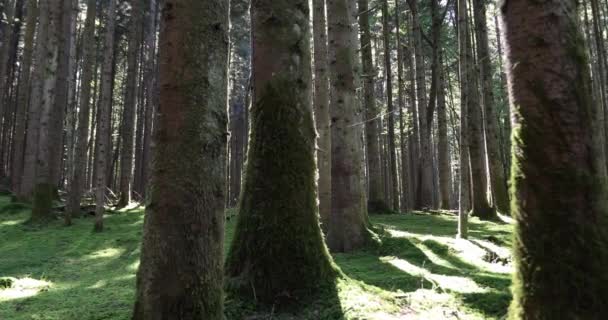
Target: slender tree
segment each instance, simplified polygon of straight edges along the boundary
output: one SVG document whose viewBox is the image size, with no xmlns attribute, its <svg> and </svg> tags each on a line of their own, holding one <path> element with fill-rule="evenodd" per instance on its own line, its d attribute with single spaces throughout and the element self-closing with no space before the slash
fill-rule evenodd
<svg viewBox="0 0 608 320">
<path fill-rule="evenodd" d="M 442 209 L 450 209 L 451 205 L 451 192 L 452 180 L 450 159 L 451 161 L 449 146 L 447 122 L 447 114 L 445 96 L 445 81 L 443 60 L 443 56 L 440 52 L 438 67 L 437 102 L 437 120 L 438 132 L 437 136 L 438 152 L 439 194 L 439 207 Z"/>
<path fill-rule="evenodd" d="M 315 74 L 314 93 L 314 110 L 316 126 L 318 134 L 317 143 L 317 160 L 319 176 L 318 181 L 319 209 L 322 225 L 325 231 L 326 230 L 331 212 L 331 128 L 330 123 L 329 100 L 328 56 L 327 45 L 327 33 L 326 10 L 325 0 L 313 0 L 313 26 L 314 48 L 314 70 Z"/>
<path fill-rule="evenodd" d="M 598 175 L 600 165 L 595 161 L 597 155 L 592 143 L 595 132 L 592 124 L 596 110 L 591 101 L 590 80 L 584 41 L 579 28 L 577 0 L 540 2 L 529 0 L 515 0 L 504 4 L 501 9 L 505 28 L 504 35 L 507 44 L 508 76 L 511 104 L 514 111 L 514 144 L 511 194 L 514 199 L 511 210 L 516 222 L 514 242 L 515 272 L 512 302 L 509 315 L 511 319 L 598 319 L 608 312 L 608 274 L 604 271 L 608 261 L 608 243 L 605 180 Z"/>
<path fill-rule="evenodd" d="M 89 126 L 91 103 L 91 94 L 93 73 L 95 72 L 96 45 L 95 40 L 95 23 L 97 10 L 96 5 L 96 0 L 88 0 L 87 5 L 87 10 L 83 38 L 83 53 L 84 57 L 82 67 L 82 82 L 80 90 L 80 101 L 78 125 L 77 131 L 73 173 L 70 180 L 65 220 L 67 225 L 71 224 L 71 217 L 80 213 L 80 205 L 82 194 L 84 188 L 87 150 L 87 146 L 89 142 Z"/>
<path fill-rule="evenodd" d="M 95 153 L 95 168 L 94 179 L 96 204 L 95 223 L 95 231 L 103 231 L 103 216 L 105 212 L 106 192 L 108 177 L 107 173 L 110 167 L 108 161 L 111 150 L 110 137 L 113 80 L 114 76 L 113 72 L 114 68 L 114 40 L 116 23 L 115 19 L 116 13 L 116 0 L 110 0 L 107 10 L 104 40 L 104 50 L 101 80 L 101 89 L 97 120 L 97 135 Z"/>
<path fill-rule="evenodd" d="M 468 55 L 470 42 L 468 40 L 467 5 L 467 0 L 458 0 L 457 4 L 458 28 L 459 62 L 460 92 L 460 149 L 459 154 L 460 162 L 459 195 L 458 237 L 465 239 L 468 237 L 468 217 L 470 206 L 470 178 L 469 155 L 468 118 L 467 116 L 469 103 L 468 102 L 469 87 L 468 80 L 471 67 L 469 66 L 470 60 L 470 56 Z"/>
<path fill-rule="evenodd" d="M 380 212 L 387 211 L 388 205 L 384 199 L 380 145 L 380 139 L 379 135 L 380 125 L 380 112 L 377 107 L 376 103 L 375 80 L 375 69 L 373 63 L 372 44 L 371 42 L 372 36 L 370 28 L 370 13 L 368 0 L 358 0 L 359 18 L 359 25 L 361 36 L 360 44 L 361 48 L 363 83 L 363 102 L 365 110 L 365 116 L 366 120 L 365 125 L 365 138 L 367 153 L 368 185 L 369 192 L 368 201 L 368 208 L 370 212 Z"/>
<path fill-rule="evenodd" d="M 281 298 L 295 298 L 314 294 L 319 288 L 332 284 L 335 275 L 319 224 L 315 179 L 315 133 L 311 100 L 311 74 L 309 0 L 260 0 L 251 2 L 253 53 L 252 77 L 253 91 L 249 154 L 235 235 L 227 261 L 228 287 L 242 295 L 270 305 Z"/>
</svg>

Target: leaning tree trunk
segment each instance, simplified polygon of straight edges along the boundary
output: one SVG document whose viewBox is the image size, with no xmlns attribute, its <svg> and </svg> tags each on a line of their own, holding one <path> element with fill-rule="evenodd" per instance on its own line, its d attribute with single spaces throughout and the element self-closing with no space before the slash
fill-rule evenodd
<svg viewBox="0 0 608 320">
<path fill-rule="evenodd" d="M 56 108 L 55 99 L 55 92 L 57 80 L 57 69 L 59 62 L 59 35 L 61 31 L 61 18 L 62 0 L 40 0 L 40 10 L 48 16 L 48 34 L 45 44 L 44 49 L 46 57 L 44 68 L 42 71 L 42 95 L 40 111 L 39 138 L 37 151 L 36 170 L 36 177 L 33 192 L 33 204 L 31 222 L 36 223 L 48 222 L 52 217 L 52 202 L 55 195 L 56 185 L 52 178 L 52 158 L 53 154 L 51 151 L 54 141 L 50 140 L 53 136 L 53 114 L 59 112 Z"/>
<path fill-rule="evenodd" d="M 89 140 L 89 125 L 91 98 L 91 86 L 93 75 L 95 71 L 96 50 L 95 36 L 96 0 L 88 0 L 83 39 L 83 53 L 84 57 L 82 65 L 82 81 L 80 95 L 80 100 L 79 115 L 75 150 L 74 157 L 74 167 L 72 175 L 70 179 L 65 221 L 67 225 L 71 224 L 70 217 L 80 214 L 80 204 L 84 187 L 85 174 L 87 155 L 87 148 Z"/>
<path fill-rule="evenodd" d="M 380 112 L 377 108 L 375 94 L 375 69 L 373 65 L 372 55 L 371 34 L 369 22 L 370 14 L 368 6 L 368 0 L 358 0 L 359 18 L 359 26 L 361 34 L 361 39 L 360 41 L 362 62 L 363 84 L 363 100 L 365 111 L 365 139 L 367 150 L 368 186 L 369 191 L 368 202 L 368 210 L 373 213 L 387 211 L 388 206 L 384 199 L 382 172 L 381 155 L 379 141 Z"/>
<path fill-rule="evenodd" d="M 228 287 L 244 296 L 265 304 L 271 304 L 280 299 L 299 299 L 309 295 L 332 283 L 335 275 L 319 224 L 315 178 L 315 132 L 311 101 L 311 76 L 309 12 L 309 0 L 260 0 L 251 2 L 253 53 L 253 105 L 251 109 L 250 143 L 243 189 L 235 235 L 227 261 Z"/>
<path fill-rule="evenodd" d="M 162 26 L 160 34 L 160 82 L 159 127 L 155 135 L 155 160 L 153 166 L 150 202 L 146 211 L 140 268 L 137 277 L 137 291 L 133 320 L 223 320 L 223 271 L 224 207 L 226 195 L 225 175 L 227 147 L 228 117 L 227 113 L 229 1 L 165 0 L 163 4 Z"/>
<path fill-rule="evenodd" d="M 120 165 L 120 194 L 117 206 L 122 207 L 128 205 L 131 199 L 131 192 L 133 173 L 134 135 L 135 121 L 135 117 L 137 102 L 137 84 L 139 76 L 139 56 L 142 32 L 142 22 L 143 0 L 131 0 L 132 4 L 132 11 L 128 44 L 127 61 L 127 70 L 125 100 L 122 119 L 121 137 L 122 139 Z"/>
<path fill-rule="evenodd" d="M 584 41 L 579 28 L 577 0 L 539 2 L 531 0 L 512 0 L 502 6 L 507 52 L 511 104 L 514 110 L 514 150 L 511 193 L 514 199 L 511 209 L 516 222 L 514 242 L 515 274 L 510 319 L 599 319 L 608 312 L 608 274 L 605 269 L 608 264 L 608 216 L 605 192 L 605 181 L 599 175 L 601 165 L 596 160 L 599 156 L 593 146 L 594 129 L 592 124 L 598 109 L 592 104 L 589 72 Z"/>
<path fill-rule="evenodd" d="M 477 57 L 481 70 L 481 83 L 485 130 L 485 138 L 489 173 L 493 204 L 498 211 L 505 214 L 509 214 L 509 200 L 507 188 L 507 183 L 504 172 L 499 143 L 499 136 L 498 119 L 496 113 L 496 106 L 494 96 L 494 87 L 493 80 L 494 70 L 491 59 L 488 38 L 486 10 L 486 0 L 473 0 L 474 6 L 474 13 Z"/>
<path fill-rule="evenodd" d="M 325 0 L 313 0 L 313 26 L 314 48 L 314 70 L 315 74 L 314 91 L 314 110 L 316 126 L 318 134 L 317 143 L 318 185 L 319 211 L 323 228 L 326 232 L 331 212 L 331 133 L 329 105 L 328 51 L 327 50 L 327 35 L 326 10 Z"/>
<path fill-rule="evenodd" d="M 362 247 L 368 239 L 366 197 L 362 178 L 364 174 L 362 163 L 362 154 L 363 148 L 360 140 L 358 124 L 358 104 L 356 91 L 355 72 L 356 64 L 355 37 L 353 4 L 346 0 L 328 0 L 328 29 L 330 65 L 330 81 L 332 92 L 330 104 L 332 124 L 332 210 L 327 239 L 328 247 L 335 252 L 348 252 Z"/>
<path fill-rule="evenodd" d="M 97 135 L 95 153 L 95 194 L 96 202 L 95 225 L 95 231 L 99 232 L 103 230 L 103 216 L 105 212 L 105 198 L 108 178 L 107 180 L 109 153 L 111 152 L 110 133 L 110 129 L 112 102 L 113 76 L 114 52 L 114 42 L 116 7 L 116 0 L 110 0 L 107 10 L 106 21 L 106 31 L 104 41 L 104 52 L 101 79 L 101 93 L 98 110 L 97 125 L 98 130 Z"/>
</svg>

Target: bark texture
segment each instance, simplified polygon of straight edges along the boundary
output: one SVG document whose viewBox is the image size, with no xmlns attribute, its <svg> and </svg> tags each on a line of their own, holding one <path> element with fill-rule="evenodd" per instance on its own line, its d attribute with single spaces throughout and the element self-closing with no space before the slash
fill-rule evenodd
<svg viewBox="0 0 608 320">
<path fill-rule="evenodd" d="M 248 159 L 236 230 L 227 261 L 228 288 L 246 297 L 268 305 L 279 303 L 283 306 L 302 298 L 315 295 L 322 287 L 332 284 L 335 274 L 330 257 L 324 243 L 319 222 L 315 178 L 315 132 L 311 99 L 311 70 L 309 5 L 307 0 L 261 0 L 252 2 L 251 10 L 253 46 L 253 104 L 251 110 L 250 144 L 248 150 Z"/>
<path fill-rule="evenodd" d="M 514 298 L 509 311 L 509 319 L 601 319 L 608 313 L 608 275 L 605 269 L 608 264 L 607 211 L 605 181 L 598 176 L 599 168 L 595 160 L 596 154 L 592 141 L 594 132 L 592 124 L 596 111 L 591 101 L 590 80 L 584 41 L 579 28 L 576 0 L 556 1 L 510 0 L 501 7 L 507 51 L 510 100 L 514 113 L 512 188 L 511 193 L 513 200 L 511 209 L 516 222 L 514 242 L 515 272 L 513 291 Z"/>
<path fill-rule="evenodd" d="M 354 4 L 346 0 L 328 0 L 328 31 L 330 59 L 330 81 L 332 92 L 330 105 L 332 128 L 332 210 L 327 239 L 328 247 L 335 252 L 349 252 L 362 247 L 368 240 L 366 196 L 362 178 L 364 174 L 362 163 L 362 147 L 358 121 L 358 102 L 356 92 L 356 31 L 354 27 Z"/>
<path fill-rule="evenodd" d="M 225 173 L 226 165 L 228 126 L 227 114 L 229 1 L 168 0 L 163 3 L 160 39 L 160 96 L 158 129 L 155 134 L 155 156 L 153 166 L 150 202 L 146 210 L 140 268 L 137 277 L 137 292 L 133 320 L 223 320 L 223 269 L 224 207 L 226 195 Z"/>
</svg>

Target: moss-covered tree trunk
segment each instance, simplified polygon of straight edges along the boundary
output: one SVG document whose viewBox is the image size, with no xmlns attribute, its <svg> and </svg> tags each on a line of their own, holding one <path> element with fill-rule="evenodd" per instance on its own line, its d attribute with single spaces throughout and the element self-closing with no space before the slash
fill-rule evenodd
<svg viewBox="0 0 608 320">
<path fill-rule="evenodd" d="M 95 231 L 103 231 L 103 216 L 105 212 L 105 200 L 109 166 L 108 161 L 111 150 L 110 129 L 112 102 L 114 51 L 114 42 L 116 7 L 116 0 L 110 0 L 107 10 L 106 19 L 106 31 L 104 37 L 104 48 L 103 63 L 101 73 L 101 91 L 98 109 L 95 156 L 94 186 L 95 186 L 96 209 L 95 218 Z"/>
<path fill-rule="evenodd" d="M 35 223 L 40 223 L 48 221 L 52 218 L 52 203 L 56 186 L 52 178 L 51 171 L 53 142 L 50 138 L 53 129 L 52 124 L 52 120 L 53 114 L 57 112 L 54 102 L 57 79 L 57 73 L 59 46 L 59 37 L 61 21 L 61 9 L 62 1 L 58 0 L 40 0 L 40 10 L 48 16 L 48 31 L 44 49 L 46 56 L 44 68 L 42 71 L 42 96 L 40 109 L 39 138 L 37 152 L 35 185 L 33 191 L 33 203 L 32 214 L 30 222 Z"/>
<path fill-rule="evenodd" d="M 356 90 L 356 35 L 354 24 L 355 19 L 354 4 L 346 0 L 328 0 L 328 31 L 330 59 L 330 80 L 332 91 L 330 106 L 332 122 L 332 212 L 327 239 L 328 245 L 333 252 L 348 252 L 361 247 L 365 244 L 368 236 L 367 223 L 367 211 L 365 191 L 362 181 L 364 173 L 362 165 L 362 147 L 357 124 L 360 120 Z"/>
<path fill-rule="evenodd" d="M 327 285 L 333 280 L 334 272 L 320 229 L 316 194 L 315 137 L 311 98 L 311 70 L 309 5 L 307 0 L 260 0 L 251 3 L 253 50 L 253 103 L 250 115 L 251 119 L 249 154 L 235 235 L 227 261 L 228 287 L 240 294 L 265 304 L 272 304 L 282 299 L 292 300 L 315 294 L 320 287 Z"/>
<path fill-rule="evenodd" d="M 317 133 L 318 131 L 317 146 L 318 185 L 319 209 L 322 225 L 325 231 L 329 222 L 329 218 L 331 213 L 331 134 L 329 104 L 329 88 L 327 38 L 327 31 L 326 10 L 325 0 L 313 0 L 313 25 L 314 47 L 314 70 L 315 74 L 314 93 L 314 111 Z"/>
<path fill-rule="evenodd" d="M 140 267 L 137 276 L 137 293 L 133 320 L 223 320 L 223 267 L 224 209 L 226 194 L 225 173 L 227 157 L 228 119 L 227 115 L 229 0 L 200 1 L 196 0 L 168 0 L 163 2 L 160 38 L 160 96 L 158 128 L 155 132 L 155 153 L 150 194 L 150 202 L 146 209 Z"/>
<path fill-rule="evenodd" d="M 507 45 L 508 77 L 511 102 L 514 114 L 512 189 L 512 213 L 516 221 L 514 242 L 515 272 L 513 291 L 514 298 L 509 313 L 510 319 L 603 319 L 608 312 L 608 229 L 605 182 L 598 174 L 597 154 L 592 144 L 594 132 L 592 124 L 596 112 L 601 112 L 592 104 L 587 56 L 578 21 L 577 0 L 556 1 L 510 0 L 501 7 L 505 27 L 504 36 Z"/>
<path fill-rule="evenodd" d="M 499 135 L 498 118 L 496 114 L 496 105 L 494 97 L 494 85 L 493 81 L 494 69 L 491 59 L 488 38 L 486 7 L 486 0 L 474 0 L 473 10 L 475 23 L 476 47 L 477 57 L 481 71 L 481 81 L 482 99 L 485 130 L 485 144 L 487 152 L 488 172 L 490 180 L 491 193 L 494 207 L 500 212 L 505 214 L 509 214 L 509 200 L 507 188 L 507 181 L 504 175 L 504 169 L 501 157 L 499 142 Z"/>
<path fill-rule="evenodd" d="M 384 199 L 383 182 L 380 139 L 379 136 L 380 124 L 379 111 L 376 104 L 375 81 L 375 75 L 376 71 L 373 64 L 372 53 L 372 35 L 370 29 L 370 14 L 368 0 L 358 0 L 359 20 L 359 25 L 361 36 L 360 42 L 361 48 L 363 82 L 363 106 L 365 109 L 365 140 L 367 151 L 368 189 L 368 207 L 370 212 L 380 212 L 388 210 L 388 206 Z"/>
</svg>

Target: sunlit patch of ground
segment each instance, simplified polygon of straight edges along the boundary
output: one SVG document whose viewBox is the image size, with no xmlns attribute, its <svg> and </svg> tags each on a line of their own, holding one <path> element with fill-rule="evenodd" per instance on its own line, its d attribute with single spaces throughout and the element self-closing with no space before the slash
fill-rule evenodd
<svg viewBox="0 0 608 320">
<path fill-rule="evenodd" d="M 51 288 L 52 284 L 51 282 L 43 280 L 35 279 L 27 277 L 28 278 L 8 278 L 11 282 L 11 286 L 7 288 L 0 289 L 0 302 L 8 301 L 10 300 L 30 297 L 34 296 L 41 292 L 47 291 Z"/>
</svg>

